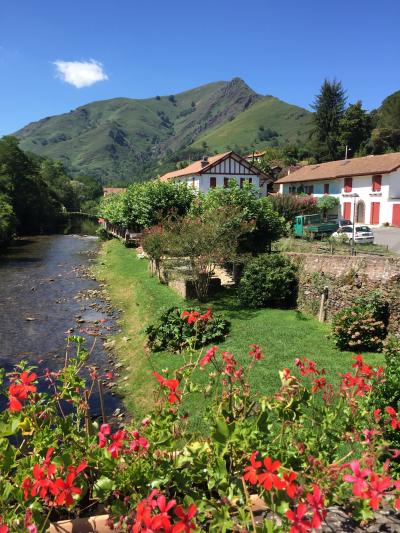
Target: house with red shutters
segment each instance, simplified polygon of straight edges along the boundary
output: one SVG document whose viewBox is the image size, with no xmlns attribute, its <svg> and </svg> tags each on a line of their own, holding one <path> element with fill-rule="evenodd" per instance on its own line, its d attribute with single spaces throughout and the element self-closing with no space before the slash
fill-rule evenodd
<svg viewBox="0 0 400 533">
<path fill-rule="evenodd" d="M 241 188 L 246 183 L 251 184 L 260 190 L 260 194 L 267 195 L 267 185 L 273 180 L 258 168 L 244 158 L 232 151 L 214 155 L 209 157 L 205 156 L 200 160 L 194 162 L 184 168 L 172 171 L 158 178 L 163 181 L 168 181 L 172 180 L 186 183 L 197 191 L 205 193 L 216 187 L 227 187 L 232 180 Z"/>
<path fill-rule="evenodd" d="M 400 227 L 400 152 L 362 157 L 304 166 L 277 180 L 276 184 L 281 194 L 297 194 L 304 193 L 318 197 L 328 194 L 339 198 L 340 202 L 341 215 L 346 219 L 365 224 L 376 225 L 387 223 Z"/>
</svg>

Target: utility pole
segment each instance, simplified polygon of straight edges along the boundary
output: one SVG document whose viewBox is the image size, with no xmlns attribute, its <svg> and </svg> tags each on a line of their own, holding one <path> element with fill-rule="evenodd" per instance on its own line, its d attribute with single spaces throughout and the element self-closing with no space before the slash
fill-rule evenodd
<svg viewBox="0 0 400 533">
<path fill-rule="evenodd" d="M 345 147 L 345 160 L 349 159 L 348 158 L 348 152 L 352 150 L 351 149 L 347 144 Z"/>
</svg>

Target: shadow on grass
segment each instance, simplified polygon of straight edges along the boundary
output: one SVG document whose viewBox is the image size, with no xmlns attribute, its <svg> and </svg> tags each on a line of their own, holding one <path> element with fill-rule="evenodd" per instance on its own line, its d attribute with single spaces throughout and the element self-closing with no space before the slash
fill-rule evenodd
<svg viewBox="0 0 400 533">
<path fill-rule="evenodd" d="M 257 315 L 260 310 L 259 309 L 245 308 L 242 307 L 237 298 L 237 292 L 235 288 L 224 287 L 211 296 L 207 302 L 200 303 L 196 300 L 191 301 L 190 304 L 195 306 L 204 305 L 212 306 L 214 311 L 227 314 L 231 319 L 249 320 L 253 319 Z"/>
</svg>

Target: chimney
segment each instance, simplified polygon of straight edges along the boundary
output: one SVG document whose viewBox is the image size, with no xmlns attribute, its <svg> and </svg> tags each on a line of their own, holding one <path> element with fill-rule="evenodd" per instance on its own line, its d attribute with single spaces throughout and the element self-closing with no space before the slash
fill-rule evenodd
<svg viewBox="0 0 400 533">
<path fill-rule="evenodd" d="M 201 161 L 201 167 L 203 168 L 209 164 L 208 160 L 208 156 L 204 155 Z"/>
</svg>

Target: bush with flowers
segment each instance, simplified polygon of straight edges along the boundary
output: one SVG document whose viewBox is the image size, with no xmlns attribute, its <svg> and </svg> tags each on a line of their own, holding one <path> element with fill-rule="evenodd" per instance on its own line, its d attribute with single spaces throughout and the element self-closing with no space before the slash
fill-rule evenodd
<svg viewBox="0 0 400 533">
<path fill-rule="evenodd" d="M 400 509 L 400 481 L 392 472 L 400 453 L 385 440 L 386 430 L 400 431 L 400 415 L 389 405 L 378 408 L 371 404 L 374 389 L 385 379 L 385 370 L 367 365 L 361 355 L 355 355 L 351 370 L 343 374 L 339 386 L 330 382 L 324 370 L 307 358 L 295 360 L 295 374 L 285 367 L 280 373 L 281 385 L 274 395 L 253 394 L 249 379 L 261 359 L 267 359 L 258 345 L 252 345 L 244 365 L 233 355 L 215 346 L 199 353 L 193 348 L 183 351 L 183 365 L 172 374 L 154 372 L 156 399 L 153 411 L 144 419 L 124 428 L 91 418 L 88 402 L 97 381 L 108 378 L 91 371 L 88 383 L 80 376 L 88 358 L 80 338 L 72 338 L 78 348 L 76 357 L 66 357 L 65 366 L 58 372 L 45 371 L 40 377 L 34 368 L 22 365 L 1 379 L 3 395 L 8 403 L 0 416 L 0 533 L 44 532 L 50 520 L 95 514 L 98 507 L 109 512 L 109 523 L 116 531 L 166 533 L 201 531 L 281 532 L 304 533 L 321 528 L 331 504 L 342 505 L 354 519 L 370 519 L 381 506 Z M 202 435 L 194 434 L 189 427 L 190 415 L 185 411 L 186 399 L 191 395 L 208 404 L 204 421 L 207 431 Z M 268 510 L 260 522 L 255 520 L 251 502 L 256 493 L 264 500 Z M 196 378 L 198 371 L 207 374 L 201 385 Z"/>
<path fill-rule="evenodd" d="M 202 310 L 198 308 L 192 308 L 184 310 L 177 307 L 171 307 L 162 313 L 156 322 L 146 328 L 149 348 L 154 352 L 168 350 L 179 352 L 190 347 L 197 348 L 223 340 L 229 332 L 230 324 L 225 318 L 219 314 L 214 314 L 210 308 L 206 310 Z"/>
<path fill-rule="evenodd" d="M 338 312 L 334 317 L 332 323 L 332 335 L 336 344 L 340 349 L 356 351 L 364 350 L 369 351 L 381 351 L 383 347 L 383 341 L 387 335 L 387 330 L 389 315 L 389 310 L 387 302 L 383 301 L 378 291 L 372 291 L 369 295 L 357 298 L 353 305 Z"/>
</svg>

